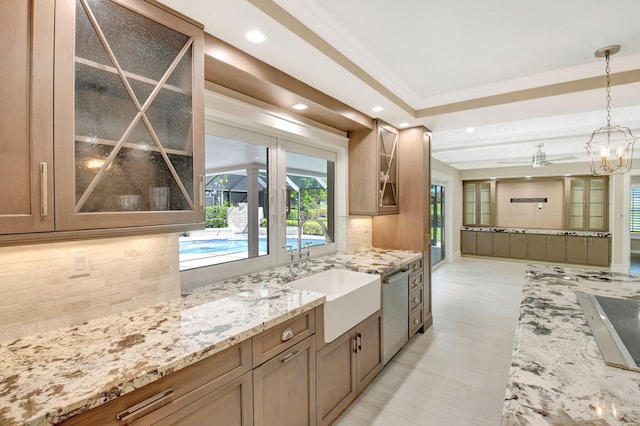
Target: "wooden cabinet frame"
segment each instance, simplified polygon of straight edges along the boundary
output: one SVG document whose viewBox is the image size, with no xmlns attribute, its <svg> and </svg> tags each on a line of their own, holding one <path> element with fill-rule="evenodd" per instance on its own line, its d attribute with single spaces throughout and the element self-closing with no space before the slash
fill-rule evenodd
<svg viewBox="0 0 640 426">
<path fill-rule="evenodd" d="M 68 230 L 167 225 L 179 223 L 196 223 L 204 221 L 202 176 L 204 172 L 204 116 L 199 112 L 204 111 L 204 37 L 203 30 L 150 3 L 137 0 L 112 0 L 113 2 L 174 30 L 193 38 L 192 45 L 192 66 L 193 154 L 192 179 L 194 202 L 192 210 L 117 212 L 82 213 L 76 208 L 75 156 L 74 141 L 76 140 L 74 114 L 74 96 L 75 90 L 74 67 L 76 62 L 75 53 L 75 22 L 76 2 L 72 0 L 61 0 L 56 2 L 55 21 L 55 59 L 54 70 L 55 80 L 54 119 L 56 124 L 54 132 L 55 167 L 55 218 L 57 230 Z"/>
</svg>

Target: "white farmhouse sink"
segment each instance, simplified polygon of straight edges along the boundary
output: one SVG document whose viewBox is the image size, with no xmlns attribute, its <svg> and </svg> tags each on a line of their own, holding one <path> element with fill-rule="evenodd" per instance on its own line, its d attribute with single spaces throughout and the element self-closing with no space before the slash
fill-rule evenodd
<svg viewBox="0 0 640 426">
<path fill-rule="evenodd" d="M 323 293 L 326 298 L 324 309 L 324 337 L 325 343 L 329 343 L 380 309 L 381 305 L 381 280 L 378 274 L 370 274 L 339 269 L 331 269 L 287 283 L 292 287 Z"/>
</svg>

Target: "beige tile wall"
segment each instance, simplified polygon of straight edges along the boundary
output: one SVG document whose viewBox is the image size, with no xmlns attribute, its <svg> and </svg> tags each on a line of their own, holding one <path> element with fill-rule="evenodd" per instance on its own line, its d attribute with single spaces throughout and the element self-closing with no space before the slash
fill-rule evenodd
<svg viewBox="0 0 640 426">
<path fill-rule="evenodd" d="M 88 241 L 44 244 L 0 248 L 0 341 L 11 339 L 73 324 L 178 297 L 180 293 L 180 277 L 178 267 L 178 234 L 167 234 L 150 236 L 104 239 Z M 90 254 L 90 276 L 70 278 L 71 259 L 76 249 L 88 249 Z"/>
<path fill-rule="evenodd" d="M 352 252 L 365 249 L 368 249 L 372 247 L 372 217 L 364 216 L 350 216 L 347 218 L 346 229 L 346 243 L 345 252 Z"/>
</svg>

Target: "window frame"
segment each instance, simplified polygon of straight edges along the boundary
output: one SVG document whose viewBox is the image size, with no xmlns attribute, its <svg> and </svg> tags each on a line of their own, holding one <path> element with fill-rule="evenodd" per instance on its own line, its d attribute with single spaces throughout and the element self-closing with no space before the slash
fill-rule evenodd
<svg viewBox="0 0 640 426">
<path fill-rule="evenodd" d="M 345 232 L 348 204 L 347 181 L 348 177 L 347 166 L 348 139 L 345 134 L 336 133 L 300 123 L 296 126 L 292 126 L 290 121 L 278 117 L 274 118 L 273 114 L 253 106 L 233 101 L 233 107 L 237 110 L 240 105 L 248 118 L 232 117 L 227 113 L 207 108 L 205 123 L 205 133 L 251 143 L 255 141 L 268 148 L 269 189 L 268 198 L 270 204 L 268 225 L 269 239 L 269 254 L 261 256 L 181 271 L 182 289 L 188 289 L 249 273 L 261 271 L 289 264 L 289 255 L 285 249 L 286 227 L 285 221 L 286 209 L 285 199 L 286 193 L 286 151 L 314 156 L 335 162 L 334 185 L 334 208 L 333 212 L 334 230 L 333 242 L 320 246 L 310 247 L 311 258 L 335 253 L 346 247 Z M 228 100 L 221 95 L 206 92 L 208 104 L 214 96 L 218 108 L 231 107 Z M 344 186 L 338 183 L 345 182 Z"/>
<path fill-rule="evenodd" d="M 633 184 L 630 186 L 629 209 L 629 226 L 630 232 L 636 234 L 640 234 L 640 184 Z M 636 207 L 638 219 L 637 223 L 634 223 L 634 198 L 637 205 Z M 634 192 L 638 192 L 637 197 L 634 197 Z"/>
</svg>

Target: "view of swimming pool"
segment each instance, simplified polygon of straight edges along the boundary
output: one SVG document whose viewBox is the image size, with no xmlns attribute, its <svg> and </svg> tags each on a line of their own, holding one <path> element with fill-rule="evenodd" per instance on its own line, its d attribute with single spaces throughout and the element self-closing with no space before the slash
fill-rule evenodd
<svg viewBox="0 0 640 426">
<path fill-rule="evenodd" d="M 210 240 L 192 240 L 180 241 L 179 246 L 179 251 L 181 255 L 206 253 L 215 254 L 221 254 L 243 252 L 248 252 L 248 241 L 245 239 L 212 239 Z M 259 238 L 259 253 L 267 253 L 267 248 L 268 242 L 266 238 Z M 311 245 L 325 242 L 317 239 L 310 239 L 302 238 L 302 244 L 303 248 L 307 242 Z M 287 238 L 286 244 L 291 245 L 296 249 L 298 243 L 297 238 Z"/>
</svg>

